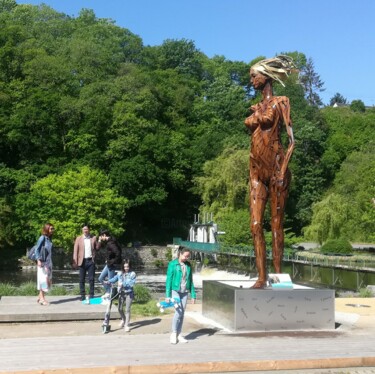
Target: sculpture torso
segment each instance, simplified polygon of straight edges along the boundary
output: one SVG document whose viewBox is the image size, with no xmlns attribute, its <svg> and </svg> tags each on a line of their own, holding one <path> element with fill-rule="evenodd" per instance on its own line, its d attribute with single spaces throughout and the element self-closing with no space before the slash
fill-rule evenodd
<svg viewBox="0 0 375 374">
<path fill-rule="evenodd" d="M 285 154 L 281 141 L 281 127 L 285 120 L 290 122 L 289 115 L 289 99 L 286 97 L 271 97 L 270 99 L 266 99 L 260 103 L 252 106 L 253 114 L 247 118 L 245 122 L 252 132 L 251 139 L 250 168 L 250 178 L 253 180 L 260 180 L 267 186 L 280 172 L 284 160 Z"/>
</svg>

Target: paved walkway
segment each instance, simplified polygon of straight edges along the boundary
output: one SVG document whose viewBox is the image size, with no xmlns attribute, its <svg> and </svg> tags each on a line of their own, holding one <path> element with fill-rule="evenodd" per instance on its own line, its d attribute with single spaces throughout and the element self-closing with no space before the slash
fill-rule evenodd
<svg viewBox="0 0 375 374">
<path fill-rule="evenodd" d="M 375 373 L 375 298 L 357 299 L 336 299 L 336 330 L 325 331 L 279 332 L 233 334 L 222 329 L 214 321 L 205 319 L 201 314 L 201 304 L 189 304 L 183 330 L 190 344 L 170 345 L 169 338 L 172 314 L 132 320 L 130 334 L 117 327 L 118 320 L 112 320 L 112 332 L 103 335 L 101 328 L 105 307 L 101 305 L 82 305 L 77 297 L 61 296 L 48 298 L 52 304 L 46 307 L 38 305 L 34 297 L 2 297 L 0 301 L 0 372 L 28 373 L 32 372 L 75 373 L 220 373 L 231 372 L 262 373 L 276 370 L 280 373 L 362 373 Z M 113 318 L 119 317 L 115 312 Z"/>
</svg>

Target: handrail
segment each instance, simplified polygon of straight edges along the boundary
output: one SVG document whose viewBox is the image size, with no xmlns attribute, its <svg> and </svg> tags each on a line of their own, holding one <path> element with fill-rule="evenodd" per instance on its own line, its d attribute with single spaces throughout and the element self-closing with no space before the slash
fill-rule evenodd
<svg viewBox="0 0 375 374">
<path fill-rule="evenodd" d="M 358 269 L 375 272 L 375 261 L 367 261 L 364 259 L 358 259 L 346 261 L 340 256 L 333 258 L 325 256 L 322 258 L 317 257 L 309 258 L 293 253 L 284 253 L 283 260 L 284 261 L 316 265 L 317 266 L 322 266 L 358 270 Z M 217 243 L 207 243 L 184 241 L 180 238 L 173 238 L 173 243 L 176 245 L 180 245 L 195 251 L 214 254 L 247 256 L 255 259 L 255 253 L 253 248 L 249 246 L 236 246 L 230 247 Z M 272 252 L 267 250 L 267 259 L 272 260 Z"/>
</svg>

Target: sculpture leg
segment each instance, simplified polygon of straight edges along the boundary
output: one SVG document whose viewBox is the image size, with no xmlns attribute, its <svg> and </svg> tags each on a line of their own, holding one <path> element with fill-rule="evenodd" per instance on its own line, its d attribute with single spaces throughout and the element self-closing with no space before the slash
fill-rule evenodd
<svg viewBox="0 0 375 374">
<path fill-rule="evenodd" d="M 266 186 L 259 181 L 255 181 L 251 180 L 250 202 L 251 220 L 251 229 L 256 259 L 256 265 L 258 273 L 258 280 L 251 288 L 264 288 L 267 280 L 266 267 L 266 248 L 263 229 L 263 220 L 265 207 L 268 195 Z"/>
<path fill-rule="evenodd" d="M 289 185 L 290 183 L 291 175 L 288 171 L 283 185 L 272 184 L 270 188 L 270 198 L 272 221 L 271 219 L 272 241 L 272 248 L 273 264 L 275 273 L 281 273 L 282 263 L 284 248 L 284 231 L 283 227 L 285 206 L 287 198 Z"/>
</svg>

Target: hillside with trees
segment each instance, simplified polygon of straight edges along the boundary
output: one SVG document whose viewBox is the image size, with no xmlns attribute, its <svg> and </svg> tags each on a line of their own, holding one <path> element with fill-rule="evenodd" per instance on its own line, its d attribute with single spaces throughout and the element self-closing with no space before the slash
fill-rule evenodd
<svg viewBox="0 0 375 374">
<path fill-rule="evenodd" d="M 43 223 L 50 220 L 56 227 L 55 243 L 69 252 L 82 222 L 90 221 L 94 231 L 107 226 L 122 242 L 169 243 L 175 235 L 185 237 L 192 218 L 198 212 L 212 212 L 218 224 L 232 228 L 231 240 L 242 243 L 249 240 L 247 200 L 249 138 L 243 123 L 251 104 L 260 99 L 249 85 L 248 68 L 263 56 L 254 56 L 249 63 L 228 60 L 223 56 L 208 57 L 190 40 L 166 40 L 159 46 L 145 46 L 141 38 L 110 20 L 97 18 L 92 10 L 83 9 L 77 17 L 71 17 L 46 6 L 18 5 L 14 0 L 3 0 L 0 7 L 0 250 L 12 249 L 20 253 L 35 240 Z M 375 113 L 373 109 L 363 111 L 357 102 L 352 108 L 321 108 L 319 94 L 323 86 L 311 59 L 300 52 L 283 52 L 293 56 L 301 73 L 299 84 L 293 75 L 284 87 L 276 85 L 276 94 L 290 97 L 296 146 L 291 165 L 293 180 L 287 207 L 285 227 L 297 236 L 305 232 L 312 238 L 329 238 L 339 233 L 356 240 L 374 240 L 374 133 Z M 340 216 L 339 230 L 324 223 L 325 233 L 321 233 L 320 203 Z"/>
</svg>

